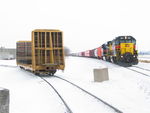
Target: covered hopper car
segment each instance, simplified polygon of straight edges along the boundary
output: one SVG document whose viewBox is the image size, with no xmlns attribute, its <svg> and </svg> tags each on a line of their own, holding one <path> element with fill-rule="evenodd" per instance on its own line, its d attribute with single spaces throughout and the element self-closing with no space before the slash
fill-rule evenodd
<svg viewBox="0 0 150 113">
<path fill-rule="evenodd" d="M 63 36 L 63 32 L 59 30 L 40 29 L 35 29 L 37 30 L 32 31 L 32 40 L 30 41 L 18 41 L 17 44 L 17 65 L 24 69 L 29 70 L 36 74 L 45 74 L 52 75 L 58 70 L 56 69 L 64 70 L 65 66 L 64 57 Z"/>
</svg>

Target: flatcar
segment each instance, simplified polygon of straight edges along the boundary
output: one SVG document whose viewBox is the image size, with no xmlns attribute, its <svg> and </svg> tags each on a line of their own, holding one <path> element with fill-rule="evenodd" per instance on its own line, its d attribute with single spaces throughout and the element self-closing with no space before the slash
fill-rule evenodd
<svg viewBox="0 0 150 113">
<path fill-rule="evenodd" d="M 63 36 L 63 32 L 59 30 L 41 29 L 37 29 L 32 31 L 32 40 L 30 41 L 18 41 L 16 45 L 17 45 L 17 53 L 16 57 L 17 65 L 21 68 L 28 70 L 29 70 L 34 73 L 39 75 L 40 74 L 53 75 L 58 69 L 63 70 L 64 70 L 65 66 L 64 57 Z"/>
<path fill-rule="evenodd" d="M 99 47 L 94 49 L 85 51 L 86 52 L 82 52 L 81 56 L 83 56 L 82 54 L 85 54 L 86 57 L 88 57 L 100 59 L 115 63 L 123 66 L 129 66 L 138 64 L 138 53 L 136 49 L 136 39 L 134 37 L 130 36 L 119 36 L 117 37 L 111 41 L 107 41 L 109 42 L 103 44 Z M 88 53 L 90 54 L 87 54 Z"/>
</svg>

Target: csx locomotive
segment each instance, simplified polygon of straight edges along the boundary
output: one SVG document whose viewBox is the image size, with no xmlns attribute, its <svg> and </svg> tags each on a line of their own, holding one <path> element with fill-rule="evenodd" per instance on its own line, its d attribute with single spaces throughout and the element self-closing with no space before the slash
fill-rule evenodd
<svg viewBox="0 0 150 113">
<path fill-rule="evenodd" d="M 130 36 L 119 36 L 117 37 L 111 41 L 106 42 L 108 43 L 103 44 L 99 47 L 91 50 L 89 50 L 82 52 L 78 53 L 74 53 L 73 55 L 86 57 L 96 58 L 104 60 L 115 63 L 121 65 L 125 66 L 129 66 L 138 64 L 138 54 L 136 48 L 136 39 L 134 37 Z"/>
</svg>

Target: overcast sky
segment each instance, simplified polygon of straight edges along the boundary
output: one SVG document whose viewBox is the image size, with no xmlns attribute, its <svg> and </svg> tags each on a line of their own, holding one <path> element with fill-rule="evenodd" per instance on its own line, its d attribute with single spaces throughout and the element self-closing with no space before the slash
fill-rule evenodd
<svg viewBox="0 0 150 113">
<path fill-rule="evenodd" d="M 111 40 L 117 36 L 122 35 L 131 35 L 137 39 L 137 46 L 139 50 L 150 50 L 149 46 L 150 40 L 150 0 L 1 0 L 0 5 L 0 45 L 9 48 L 16 47 L 16 41 L 21 40 L 31 40 L 31 31 L 35 29 L 61 29 L 64 33 L 64 45 L 70 48 L 74 52 L 89 49 L 95 48 L 110 40 Z"/>
</svg>

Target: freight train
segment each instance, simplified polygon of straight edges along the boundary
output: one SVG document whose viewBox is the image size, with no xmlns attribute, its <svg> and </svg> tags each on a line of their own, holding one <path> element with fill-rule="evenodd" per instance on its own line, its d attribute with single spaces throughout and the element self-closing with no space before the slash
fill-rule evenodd
<svg viewBox="0 0 150 113">
<path fill-rule="evenodd" d="M 99 47 L 91 50 L 83 51 L 85 52 L 73 53 L 72 55 L 76 56 L 87 57 L 100 59 L 115 63 L 123 66 L 129 66 L 138 64 L 138 53 L 136 49 L 136 39 L 134 37 L 130 36 L 119 36 L 117 37 L 111 41 L 106 42 L 108 43 L 103 44 Z"/>
<path fill-rule="evenodd" d="M 27 70 L 29 70 L 34 73 L 39 75 L 41 74 L 52 75 L 58 70 L 56 69 L 64 70 L 65 66 L 64 57 L 63 36 L 63 32 L 59 30 L 43 29 L 35 29 L 37 30 L 33 30 L 31 34 L 32 34 L 32 40 L 30 41 L 18 41 L 16 45 L 17 46 L 16 53 L 16 57 L 17 65 L 21 68 Z"/>
</svg>

